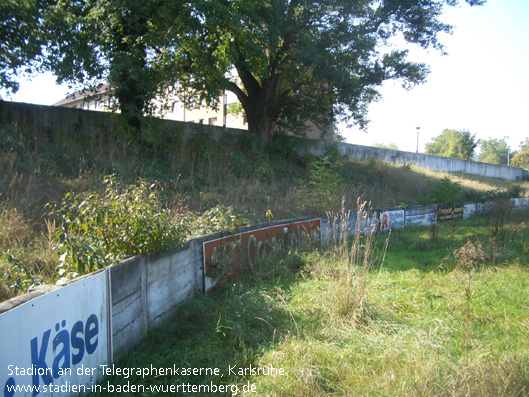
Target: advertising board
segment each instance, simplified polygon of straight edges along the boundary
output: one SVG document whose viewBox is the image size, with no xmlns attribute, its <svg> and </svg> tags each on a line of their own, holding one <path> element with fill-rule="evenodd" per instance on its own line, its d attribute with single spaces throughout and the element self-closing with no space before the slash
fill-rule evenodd
<svg viewBox="0 0 529 397">
<path fill-rule="evenodd" d="M 405 225 L 408 226 L 417 225 L 421 225 L 426 226 L 434 224 L 437 222 L 437 206 L 433 206 L 431 207 L 425 207 L 405 209 Z"/>
<path fill-rule="evenodd" d="M 464 204 L 463 219 L 469 219 L 475 217 L 477 212 L 477 203 L 466 203 Z"/>
<path fill-rule="evenodd" d="M 0 386 L 4 396 L 47 396 L 89 394 L 103 374 L 101 366 L 111 363 L 111 320 L 109 293 L 109 273 L 107 269 L 91 277 L 86 277 L 76 282 L 34 299 L 0 315 L 0 352 Z"/>
<path fill-rule="evenodd" d="M 392 211 L 386 211 L 381 214 L 380 219 L 380 231 L 384 231 L 388 230 L 392 228 L 400 228 L 404 227 L 404 210 L 394 210 Z"/>
<path fill-rule="evenodd" d="M 462 204 L 452 206 L 448 205 L 439 206 L 438 211 L 438 222 L 450 221 L 459 219 L 463 219 L 464 207 Z"/>
<path fill-rule="evenodd" d="M 205 292 L 209 293 L 221 282 L 231 280 L 261 261 L 273 252 L 287 246 L 293 247 L 302 246 L 309 246 L 319 247 L 321 243 L 321 219 L 315 219 L 288 224 L 283 224 L 232 235 L 203 243 L 205 286 Z"/>
</svg>

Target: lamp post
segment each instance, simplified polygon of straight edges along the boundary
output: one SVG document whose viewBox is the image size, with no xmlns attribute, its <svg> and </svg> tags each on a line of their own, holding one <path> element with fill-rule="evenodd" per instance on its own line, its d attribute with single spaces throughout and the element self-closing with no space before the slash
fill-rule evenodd
<svg viewBox="0 0 529 397">
<path fill-rule="evenodd" d="M 419 132 L 421 128 L 422 127 L 416 127 L 417 133 L 417 146 L 416 153 L 418 153 L 419 143 Z"/>
</svg>

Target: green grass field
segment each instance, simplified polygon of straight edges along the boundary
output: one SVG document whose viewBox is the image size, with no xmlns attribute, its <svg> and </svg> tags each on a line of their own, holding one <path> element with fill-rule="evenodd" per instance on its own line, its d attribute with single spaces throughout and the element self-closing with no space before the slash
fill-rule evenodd
<svg viewBox="0 0 529 397">
<path fill-rule="evenodd" d="M 117 366 L 124 367 L 140 367 L 219 368 L 219 375 L 202 375 L 107 377 L 104 382 L 124 386 L 127 382 L 143 387 L 179 387 L 188 383 L 207 396 L 207 385 L 238 387 L 238 393 L 253 389 L 253 395 L 291 396 L 345 395 L 392 396 L 416 395 L 495 396 L 529 396 L 529 270 L 527 258 L 529 247 L 529 213 L 517 212 L 509 215 L 494 213 L 490 217 L 440 224 L 433 228 L 411 228 L 386 234 L 365 235 L 347 242 L 338 242 L 318 251 L 285 253 L 261 265 L 243 278 L 225 285 L 210 296 L 200 296 L 181 308 L 174 320 L 152 333 Z M 260 375 L 251 374 L 251 367 L 264 369 Z M 155 395 L 144 390 L 140 395 Z"/>
</svg>

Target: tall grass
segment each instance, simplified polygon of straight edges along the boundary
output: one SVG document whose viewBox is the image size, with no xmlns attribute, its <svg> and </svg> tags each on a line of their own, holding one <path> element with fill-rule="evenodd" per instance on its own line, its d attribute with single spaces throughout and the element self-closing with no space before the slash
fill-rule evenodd
<svg viewBox="0 0 529 397">
<path fill-rule="evenodd" d="M 10 239 L 1 239 L 0 254 L 7 250 L 38 278 L 46 282 L 53 282 L 58 259 L 50 247 L 58 243 L 49 237 L 45 204 L 52 202 L 60 202 L 69 191 L 73 194 L 104 194 L 104 186 L 100 183 L 106 175 L 114 174 L 123 185 L 132 185 L 142 179 L 162 187 L 160 194 L 163 207 L 175 213 L 197 216 L 215 208 L 231 208 L 233 213 L 251 222 L 292 218 L 305 215 L 326 217 L 328 211 L 339 212 L 342 196 L 349 197 L 342 206 L 353 211 L 358 205 L 354 198 L 361 196 L 376 208 L 384 208 L 426 203 L 434 182 L 447 175 L 428 172 L 412 167 L 395 166 L 374 161 L 364 162 L 348 161 L 331 149 L 323 160 L 299 153 L 293 141 L 287 137 L 281 137 L 282 144 L 267 151 L 262 150 L 248 134 L 235 139 L 226 135 L 218 144 L 204 134 L 198 134 L 188 142 L 184 142 L 177 131 L 166 133 L 147 126 L 141 137 L 132 137 L 119 129 L 88 134 L 59 131 L 38 131 L 19 126 L 3 126 L 0 132 L 0 206 L 12 212 L 3 212 L 0 229 L 10 229 Z M 480 178 L 479 193 L 497 189 L 506 189 L 515 185 L 527 189 L 528 182 L 509 182 L 496 179 Z M 478 179 L 472 176 L 449 175 L 464 188 Z M 11 266 L 4 260 L 0 260 L 0 267 L 3 272 Z M 3 298 L 13 296 L 7 292 Z M 9 288 L 3 285 L 4 290 L 9 292 Z"/>
<path fill-rule="evenodd" d="M 527 243 L 527 230 L 518 226 L 527 222 L 529 215 L 519 212 L 505 220 L 504 226 L 508 235 L 515 233 L 512 243 L 495 265 L 489 262 L 483 242 L 488 241 L 492 226 L 483 218 L 438 225 L 436 242 L 431 241 L 429 228 L 413 228 L 393 232 L 389 240 L 365 233 L 342 239 L 319 251 L 288 253 L 255 267 L 253 272 L 240 280 L 225 285 L 209 297 L 199 297 L 181 309 L 174 322 L 153 333 L 119 365 L 130 367 L 174 365 L 189 367 L 207 366 L 220 368 L 223 377 L 176 378 L 169 376 L 146 380 L 138 377 L 129 381 L 140 384 L 176 384 L 189 381 L 193 384 L 221 383 L 241 386 L 249 383 L 255 386 L 258 395 L 284 396 L 347 395 L 380 395 L 523 396 L 529 394 L 529 342 L 526 331 L 529 321 L 528 302 L 529 274 L 521 252 Z M 252 366 L 284 368 L 286 376 L 240 376 L 228 373 L 228 365 L 246 368 Z M 340 311 L 336 305 L 357 294 L 361 294 L 361 304 Z M 115 377 L 104 380 L 124 384 L 126 379 Z M 377 266 L 383 258 L 382 250 L 388 246 L 383 268 Z M 352 282 L 347 281 L 347 269 L 351 268 Z M 371 254 L 366 257 L 366 246 L 372 247 Z"/>
</svg>

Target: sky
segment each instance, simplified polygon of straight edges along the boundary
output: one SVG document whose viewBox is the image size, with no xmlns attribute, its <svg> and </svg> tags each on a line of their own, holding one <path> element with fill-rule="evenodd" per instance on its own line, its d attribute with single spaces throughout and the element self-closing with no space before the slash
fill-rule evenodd
<svg viewBox="0 0 529 397">
<path fill-rule="evenodd" d="M 339 124 L 339 130 L 349 143 L 369 146 L 375 143 L 396 144 L 400 150 L 416 152 L 418 135 L 418 152 L 424 152 L 425 143 L 429 142 L 445 129 L 468 130 L 479 139 L 508 137 L 507 141 L 512 150 L 518 150 L 520 142 L 529 136 L 529 13 L 529 0 L 488 0 L 484 6 L 470 7 L 465 3 L 456 8 L 447 7 L 443 21 L 455 26 L 453 35 L 443 35 L 439 37 L 449 55 L 442 56 L 435 50 L 426 51 L 418 49 L 410 51 L 410 59 L 429 64 L 431 71 L 426 82 L 407 91 L 397 82 L 386 82 L 381 89 L 382 99 L 369 107 L 369 118 L 371 122 L 365 132 Z M 51 105 L 64 98 L 69 91 L 67 86 L 57 86 L 52 74 L 42 74 L 30 81 L 21 81 L 20 91 L 10 96 L 0 89 L 0 95 L 6 100 L 47 105 Z"/>
<path fill-rule="evenodd" d="M 426 83 L 405 91 L 398 82 L 387 82 L 381 90 L 383 99 L 369 107 L 370 124 L 366 134 L 357 128 L 339 127 L 341 134 L 351 143 L 370 146 L 374 143 L 395 143 L 400 150 L 415 152 L 417 148 L 417 127 L 419 127 L 419 152 L 423 152 L 425 143 L 429 142 L 445 129 L 468 130 L 479 139 L 510 137 L 506 140 L 511 148 L 518 151 L 520 142 L 529 136 L 529 23 L 529 0 L 488 0 L 484 6 L 472 7 L 465 4 L 457 8 L 448 8 L 442 20 L 455 26 L 453 35 L 440 36 L 448 55 L 442 56 L 435 51 L 414 51 L 409 58 L 430 64 L 431 71 Z"/>
</svg>

